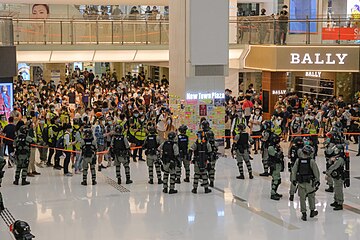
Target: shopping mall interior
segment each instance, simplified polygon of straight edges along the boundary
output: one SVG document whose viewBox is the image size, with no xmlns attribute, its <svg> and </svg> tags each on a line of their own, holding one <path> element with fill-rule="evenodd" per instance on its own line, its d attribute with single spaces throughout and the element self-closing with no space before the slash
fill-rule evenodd
<svg viewBox="0 0 360 240">
<path fill-rule="evenodd" d="M 74 0 L 0 0 L 0 239 L 77 239 L 167 239 L 245 239 L 274 240 L 282 239 L 353 240 L 360 238 L 360 0 Z"/>
</svg>

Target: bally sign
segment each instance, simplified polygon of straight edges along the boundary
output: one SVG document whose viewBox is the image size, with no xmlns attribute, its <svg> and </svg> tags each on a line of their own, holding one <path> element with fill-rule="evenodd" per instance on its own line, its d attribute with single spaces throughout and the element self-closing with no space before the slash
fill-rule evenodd
<svg viewBox="0 0 360 240">
<path fill-rule="evenodd" d="M 325 72 L 359 72 L 360 64 L 359 55 L 360 57 L 360 46 L 319 46 L 311 45 L 309 46 L 250 46 L 249 51 L 245 58 L 245 68 L 277 72 L 288 72 L 297 71 L 312 72 L 316 71 Z"/>
<path fill-rule="evenodd" d="M 321 53 L 313 53 L 315 54 L 306 53 L 302 55 L 299 53 L 290 53 L 291 57 L 291 64 L 316 64 L 321 65 L 325 64 L 326 65 L 345 64 L 345 60 L 348 55 L 349 54 L 343 53 L 334 54 L 330 53 L 326 53 L 322 55 Z"/>
</svg>

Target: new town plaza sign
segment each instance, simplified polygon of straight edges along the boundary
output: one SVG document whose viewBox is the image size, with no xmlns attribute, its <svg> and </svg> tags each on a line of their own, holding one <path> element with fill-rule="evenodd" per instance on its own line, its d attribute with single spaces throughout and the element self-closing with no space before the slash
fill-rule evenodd
<svg viewBox="0 0 360 240">
<path fill-rule="evenodd" d="M 360 46 L 280 46 L 250 46 L 249 50 L 245 58 L 245 68 L 262 70 L 267 71 L 295 71 L 318 72 L 322 71 L 325 72 L 359 72 L 360 64 L 359 58 L 360 54 Z"/>
</svg>

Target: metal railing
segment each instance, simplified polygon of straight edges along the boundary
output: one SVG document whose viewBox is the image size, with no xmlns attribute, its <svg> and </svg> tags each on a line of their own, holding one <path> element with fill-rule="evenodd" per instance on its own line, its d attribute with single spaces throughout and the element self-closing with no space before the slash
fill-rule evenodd
<svg viewBox="0 0 360 240">
<path fill-rule="evenodd" d="M 106 44 L 129 45 L 139 44 L 140 45 L 169 45 L 169 21 L 165 19 L 161 20 L 137 19 L 133 20 L 125 19 L 97 19 L 93 20 L 87 19 L 22 19 L 0 18 L 1 37 L 0 42 L 3 44 L 11 44 L 11 41 L 18 45 L 31 44 L 36 44 L 40 45 L 49 44 L 71 45 L 82 44 Z M 358 44 L 360 41 L 360 22 L 346 18 L 330 19 L 326 18 L 282 21 L 275 19 L 269 16 L 263 17 L 240 17 L 229 20 L 230 33 L 234 35 L 230 37 L 230 44 L 282 44 L 284 34 L 286 38 L 285 44 L 301 45 L 308 44 Z"/>
<path fill-rule="evenodd" d="M 302 20 L 290 20 L 284 21 L 272 18 L 273 17 L 264 17 L 264 21 L 259 17 L 242 17 L 235 20 L 230 20 L 230 28 L 236 29 L 236 40 L 231 43 L 238 44 L 274 44 L 278 45 L 283 44 L 302 45 L 317 44 L 325 44 L 329 45 L 338 44 L 358 44 L 360 41 L 360 21 L 352 20 L 348 18 L 341 18 L 333 19 L 323 18 L 311 19 L 307 18 Z"/>
</svg>

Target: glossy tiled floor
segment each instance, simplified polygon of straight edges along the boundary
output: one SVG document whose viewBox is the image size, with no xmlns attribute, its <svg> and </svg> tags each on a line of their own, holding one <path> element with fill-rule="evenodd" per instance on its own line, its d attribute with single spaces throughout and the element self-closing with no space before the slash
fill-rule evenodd
<svg viewBox="0 0 360 240">
<path fill-rule="evenodd" d="M 238 173 L 235 160 L 228 158 L 222 158 L 217 162 L 216 186 L 212 193 L 205 195 L 200 187 L 197 196 L 191 193 L 192 184 L 186 183 L 177 186 L 179 193 L 175 195 L 162 194 L 162 185 L 147 185 L 147 168 L 145 162 L 131 163 L 131 172 L 134 185 L 123 185 L 125 189 L 115 188 L 111 179 L 115 179 L 115 168 L 111 167 L 98 174 L 98 185 L 85 187 L 80 185 L 82 175 L 77 175 L 71 178 L 62 176 L 61 172 L 48 168 L 40 169 L 42 176 L 30 178 L 31 185 L 26 187 L 12 185 L 14 170 L 6 168 L 6 175 L 1 189 L 6 206 L 15 217 L 29 222 L 36 239 L 66 240 L 81 240 L 102 239 L 106 240 L 127 239 L 164 239 L 168 240 L 177 239 L 227 239 L 293 239 L 334 239 L 338 240 L 349 239 L 360 240 L 360 181 L 353 177 L 360 177 L 360 158 L 355 156 L 355 152 L 351 152 L 352 159 L 352 187 L 345 190 L 346 210 L 335 213 L 329 205 L 332 201 L 332 194 L 324 192 L 325 187 L 324 180 L 317 194 L 317 206 L 319 216 L 306 222 L 300 220 L 298 196 L 293 203 L 288 201 L 289 172 L 282 173 L 283 182 L 279 190 L 284 196 L 281 201 L 275 202 L 269 199 L 271 178 L 259 178 L 258 173 L 262 171 L 260 155 L 256 155 L 252 162 L 255 174 L 255 179 L 238 180 L 234 178 Z M 0 218 L 0 239 L 12 239 L 4 222 Z M 321 171 L 324 167 L 325 161 L 322 152 L 317 160 Z M 131 192 L 120 192 L 126 189 Z M 356 149 L 355 145 L 350 148 Z"/>
</svg>

